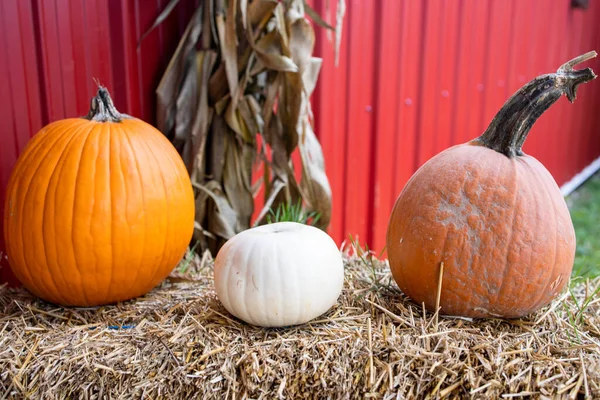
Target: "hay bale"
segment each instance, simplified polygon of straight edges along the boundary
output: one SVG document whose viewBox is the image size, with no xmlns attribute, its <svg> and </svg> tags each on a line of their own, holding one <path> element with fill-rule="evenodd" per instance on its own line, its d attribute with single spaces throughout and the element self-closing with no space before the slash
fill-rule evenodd
<svg viewBox="0 0 600 400">
<path fill-rule="evenodd" d="M 185 275 L 175 273 L 160 286 L 144 297 L 114 306 L 91 308 L 59 308 L 36 299 L 21 289 L 0 288 L 0 397 L 63 398 L 201 398 L 205 399 L 292 398 L 483 398 L 513 397 L 560 398 L 600 398 L 600 299 L 593 296 L 600 286 L 600 280 L 581 282 L 551 305 L 527 319 L 472 321 L 462 319 L 438 317 L 407 301 L 398 290 L 384 262 L 346 258 L 346 287 L 337 305 L 318 320 L 299 327 L 270 329 L 252 327 L 231 317 L 216 299 L 212 283 L 212 260 L 196 258 Z"/>
</svg>

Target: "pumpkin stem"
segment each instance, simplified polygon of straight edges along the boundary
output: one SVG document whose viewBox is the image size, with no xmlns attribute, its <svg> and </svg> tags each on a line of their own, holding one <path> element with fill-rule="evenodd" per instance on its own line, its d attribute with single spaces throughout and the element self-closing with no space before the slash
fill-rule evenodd
<svg viewBox="0 0 600 400">
<path fill-rule="evenodd" d="M 115 107 L 107 89 L 99 84 L 97 95 L 92 98 L 90 108 L 88 115 L 83 118 L 93 121 L 102 122 L 121 122 L 124 118 L 128 118 L 127 115 L 119 113 Z"/>
<path fill-rule="evenodd" d="M 539 117 L 565 93 L 571 103 L 575 100 L 578 85 L 593 80 L 596 76 L 590 67 L 583 70 L 573 70 L 574 66 L 595 57 L 598 53 L 591 51 L 575 58 L 562 65 L 555 73 L 538 76 L 521 88 L 509 98 L 494 118 L 484 133 L 471 143 L 484 145 L 509 157 L 523 156 L 522 147 L 531 128 Z"/>
</svg>

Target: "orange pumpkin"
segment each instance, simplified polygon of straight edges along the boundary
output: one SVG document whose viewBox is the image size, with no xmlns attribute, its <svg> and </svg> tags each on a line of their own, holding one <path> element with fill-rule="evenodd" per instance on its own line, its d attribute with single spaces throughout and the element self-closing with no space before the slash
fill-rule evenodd
<svg viewBox="0 0 600 400">
<path fill-rule="evenodd" d="M 578 85 L 596 78 L 591 69 L 573 70 L 574 65 L 596 55 L 594 51 L 566 63 L 555 73 L 537 77 L 514 94 L 505 104 L 482 135 L 473 141 L 449 148 L 429 160 L 413 175 L 397 199 L 388 224 L 387 245 L 389 264 L 394 278 L 402 291 L 415 302 L 435 312 L 440 281 L 439 304 L 441 314 L 470 317 L 520 317 L 535 311 L 552 301 L 568 282 L 572 270 L 575 251 L 575 233 L 567 206 L 557 184 L 546 168 L 534 158 L 523 153 L 521 148 L 530 129 L 538 117 L 565 93 L 572 103 Z"/>
<path fill-rule="evenodd" d="M 32 138 L 17 161 L 7 187 L 4 221 L 6 248 L 9 263 L 16 276 L 29 291 L 46 301 L 68 306 L 91 306 L 113 303 L 140 296 L 153 288 L 171 272 L 183 255 L 191 239 L 194 227 L 194 195 L 187 171 L 177 151 L 163 134 L 146 122 L 117 112 L 106 88 L 100 87 L 92 101 L 89 114 L 85 117 L 60 120 L 45 126 Z"/>
</svg>

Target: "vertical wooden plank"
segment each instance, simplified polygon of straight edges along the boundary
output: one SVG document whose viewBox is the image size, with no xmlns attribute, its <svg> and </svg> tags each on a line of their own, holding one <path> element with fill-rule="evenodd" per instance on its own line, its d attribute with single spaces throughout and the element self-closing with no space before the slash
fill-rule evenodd
<svg viewBox="0 0 600 400">
<path fill-rule="evenodd" d="M 36 52 L 36 41 L 35 34 L 32 2 L 15 1 L 18 6 L 19 36 L 10 39 L 20 44 L 20 53 L 20 57 L 14 57 L 14 52 L 11 60 L 18 61 L 22 64 L 20 70 L 24 75 L 25 86 L 23 90 L 26 97 L 26 103 L 22 104 L 21 111 L 27 115 L 22 117 L 29 122 L 27 130 L 20 133 L 22 137 L 19 141 L 19 152 L 21 152 L 26 144 L 28 138 L 32 137 L 45 123 L 43 115 L 43 108 L 40 102 L 41 94 L 39 72 L 39 61 Z"/>
<path fill-rule="evenodd" d="M 335 66 L 334 47 L 333 40 L 329 42 L 326 30 L 317 30 L 317 40 L 319 44 L 318 54 L 323 60 L 320 76 L 314 95 L 318 100 L 315 105 L 315 115 L 316 133 L 319 138 L 324 154 L 326 172 L 328 176 L 332 192 L 332 217 L 328 232 L 339 245 L 347 238 L 347 232 L 344 225 L 346 192 L 345 172 L 347 163 L 346 144 L 348 137 L 346 133 L 347 128 L 348 68 L 349 52 L 351 47 L 349 31 L 353 28 L 349 25 L 348 10 L 345 17 L 339 54 L 339 64 Z M 331 15 L 329 22 L 333 23 L 337 11 L 338 1 L 330 1 Z M 320 13 L 325 16 L 325 1 L 320 1 L 318 5 Z"/>
<path fill-rule="evenodd" d="M 454 139 L 456 143 L 464 143 L 478 136 L 483 132 L 484 126 L 483 119 L 484 73 L 486 66 L 487 53 L 490 49 L 485 49 L 488 34 L 487 29 L 489 17 L 488 2 L 482 2 L 474 0 L 466 0 L 462 3 L 461 14 L 462 25 L 461 30 L 461 44 L 460 49 L 456 56 L 459 58 L 458 64 L 457 87 L 457 109 L 455 113 L 453 125 Z"/>
<path fill-rule="evenodd" d="M 31 20 L 28 24 L 27 18 L 21 18 L 22 11 L 18 1 L 11 0 L 4 3 L 2 12 L 6 29 L 5 36 L 6 60 L 7 73 L 4 77 L 4 84 L 10 92 L 9 96 L 13 113 L 14 127 L 10 130 L 14 135 L 16 147 L 10 149 L 18 155 L 26 145 L 29 139 L 39 128 L 41 123 L 40 106 L 38 98 L 39 91 L 35 90 L 38 84 L 37 77 L 35 53 L 32 44 L 33 34 Z"/>
<path fill-rule="evenodd" d="M 123 58 L 125 69 L 125 73 L 127 104 L 132 115 L 140 119 L 144 119 L 144 113 L 141 96 L 142 90 L 142 73 L 140 63 L 141 55 L 137 43 L 139 28 L 138 2 L 123 0 L 122 12 L 123 36 L 124 51 Z"/>
<path fill-rule="evenodd" d="M 114 100 L 115 92 L 113 78 L 111 45 L 113 41 L 111 38 L 110 19 L 115 17 L 114 11 L 109 10 L 109 3 L 105 0 L 82 0 L 85 18 L 86 23 L 88 27 L 88 48 L 86 51 L 86 56 L 89 60 L 89 75 L 86 79 L 86 86 L 88 95 L 92 95 L 96 92 L 97 88 L 93 80 L 96 79 L 109 90 Z M 115 105 L 119 107 L 120 103 Z"/>
<path fill-rule="evenodd" d="M 2 202 L 0 206 L 2 213 L 0 216 L 0 227 L 3 227 L 4 204 L 5 190 L 10 175 L 10 171 L 16 160 L 17 150 L 18 147 L 15 135 L 15 115 L 14 104 L 12 100 L 12 92 L 11 84 L 16 84 L 9 79 L 7 79 L 5 84 L 0 85 L 0 105 L 3 111 L 3 118 L 0 118 L 0 132 L 1 136 L 0 157 L 0 198 Z M 16 20 L 9 15 L 16 14 L 16 1 L 11 2 L 0 2 L 0 61 L 0 76 L 9 77 L 9 63 L 6 61 L 12 59 L 6 38 L 8 38 L 9 32 L 15 32 L 16 24 Z M 4 256 L 5 247 L 3 230 L 0 239 L 0 283 L 8 281 L 14 282 L 14 277 L 11 272 Z"/>
<path fill-rule="evenodd" d="M 74 21 L 71 20 L 71 7 L 72 3 L 68 0 L 55 0 L 55 15 L 54 15 L 57 31 L 57 36 L 56 36 L 58 52 L 57 57 L 55 61 L 59 63 L 55 68 L 59 71 L 62 87 L 64 114 L 64 118 L 74 117 L 78 116 L 77 111 L 77 101 L 76 72 L 75 65 L 76 61 L 80 63 L 80 59 L 75 59 L 80 54 L 74 54 L 72 30 L 73 25 L 83 28 L 79 25 L 82 19 L 78 18 Z M 82 68 L 85 74 L 85 65 L 83 62 Z M 79 51 L 83 51 L 84 47 L 79 47 Z M 86 36 L 77 38 L 83 40 Z"/>
<path fill-rule="evenodd" d="M 527 72 L 531 69 L 531 54 L 529 42 L 533 36 L 533 32 L 536 27 L 535 11 L 530 2 L 523 2 L 516 0 L 514 3 L 514 20 L 512 25 L 515 30 L 512 36 L 513 39 L 511 47 L 510 62 L 508 80 L 508 91 L 511 95 L 530 79 L 535 74 Z"/>
<path fill-rule="evenodd" d="M 439 1 L 424 1 L 424 17 L 422 21 L 423 27 L 423 45 L 421 49 L 422 65 L 421 73 L 419 77 L 420 82 L 420 96 L 418 102 L 419 111 L 417 143 L 417 166 L 421 165 L 431 157 L 434 150 L 435 142 L 437 140 L 439 132 L 436 132 L 437 107 L 439 99 L 438 92 L 438 80 L 440 69 L 440 46 L 441 20 L 442 14 Z"/>
<path fill-rule="evenodd" d="M 486 129 L 496 114 L 501 108 L 510 95 L 507 91 L 507 79 L 509 63 L 512 35 L 514 33 L 511 28 L 514 16 L 513 9 L 513 1 L 506 2 L 490 2 L 491 12 L 487 47 L 489 48 L 489 53 L 490 61 L 485 72 L 484 86 L 486 90 L 484 94 L 483 105 L 483 129 Z"/>
<path fill-rule="evenodd" d="M 113 78 L 112 80 L 113 88 L 111 94 L 116 108 L 134 116 L 139 115 L 138 111 L 131 106 L 130 90 L 128 76 L 128 63 L 126 49 L 126 42 L 128 39 L 127 27 L 130 22 L 127 11 L 127 1 L 123 0 L 107 0 L 110 13 L 110 17 L 108 18 L 110 37 L 110 57 L 112 61 L 110 66 Z"/>
<path fill-rule="evenodd" d="M 140 113 L 139 117 L 147 121 L 152 120 L 155 108 L 155 103 L 154 89 L 157 85 L 161 75 L 161 71 L 156 68 L 160 65 L 161 52 L 156 50 L 160 48 L 160 29 L 154 29 L 144 40 L 132 55 L 135 54 L 137 65 L 137 74 L 139 78 L 140 96 Z M 157 16 L 162 11 L 161 2 L 157 0 L 149 1 L 145 1 L 135 0 L 135 31 L 132 31 L 132 39 L 137 43 L 142 34 L 148 30 L 152 25 Z M 177 15 L 173 12 L 169 18 L 172 19 Z"/>
<path fill-rule="evenodd" d="M 462 22 L 458 28 L 461 41 L 461 45 L 455 55 L 456 61 L 455 94 L 454 100 L 456 104 L 454 113 L 452 117 L 452 139 L 454 144 L 461 144 L 466 142 L 471 139 L 470 134 L 466 129 L 467 124 L 468 112 L 470 105 L 468 94 L 468 80 L 470 66 L 469 59 L 471 52 L 470 39 L 471 41 L 471 30 L 470 25 L 464 21 L 471 21 L 470 11 L 462 1 L 459 13 L 459 17 Z"/>
<path fill-rule="evenodd" d="M 566 180 L 571 179 L 578 171 L 578 148 L 581 140 L 582 120 L 581 122 L 582 115 L 580 105 L 584 105 L 587 92 L 584 87 L 581 87 L 582 90 L 578 90 L 577 97 L 577 104 L 571 104 L 565 99 L 560 99 L 568 106 L 568 111 L 571 118 L 571 122 L 568 126 L 573 134 L 569 136 L 567 141 L 568 145 L 568 166 Z M 572 39 L 569 41 L 572 45 L 570 49 L 570 55 L 565 60 L 576 56 L 576 55 L 584 53 L 584 42 L 588 32 L 584 27 L 584 11 L 579 9 L 572 9 L 570 12 L 572 16 L 572 24 L 570 34 Z"/>
<path fill-rule="evenodd" d="M 411 0 L 404 0 L 402 6 L 402 28 L 401 39 L 402 43 L 400 59 L 401 63 L 399 98 L 397 105 L 398 121 L 396 148 L 396 159 L 394 167 L 395 175 L 394 191 L 397 197 L 416 168 L 417 158 L 416 140 L 417 136 L 418 106 L 420 100 L 419 85 L 422 68 L 420 55 L 422 46 L 422 20 L 424 11 L 423 2 Z"/>
<path fill-rule="evenodd" d="M 554 127 L 552 134 L 554 145 L 557 156 L 557 164 L 560 166 L 552 173 L 559 185 L 567 181 L 568 173 L 569 154 L 567 149 L 568 145 L 569 135 L 562 127 L 566 127 L 571 121 L 570 103 L 561 99 L 563 101 L 557 101 L 549 112 L 553 121 L 552 127 Z M 548 72 L 556 69 L 563 63 L 573 56 L 570 33 L 571 25 L 571 14 L 569 5 L 565 2 L 559 5 L 560 13 L 559 20 L 556 29 L 560 34 L 557 42 L 553 45 L 556 49 L 556 59 L 554 64 Z"/>
<path fill-rule="evenodd" d="M 530 66 L 527 71 L 525 81 L 529 81 L 543 73 L 552 72 L 557 68 L 553 66 L 549 68 L 544 65 L 544 61 L 548 38 L 547 39 L 548 31 L 549 7 L 544 7 L 536 0 L 528 4 L 534 11 L 537 23 L 525 41 L 528 45 L 525 50 L 529 53 L 529 62 Z M 523 148 L 524 151 L 537 159 L 544 164 L 549 161 L 545 153 L 544 142 L 551 133 L 547 131 L 546 118 L 549 111 L 539 118 L 530 131 Z"/>
<path fill-rule="evenodd" d="M 397 116 L 398 90 L 402 66 L 400 58 L 401 34 L 401 2 L 394 0 L 383 0 L 381 11 L 381 22 L 378 26 L 381 39 L 378 44 L 379 48 L 376 63 L 377 76 L 376 85 L 377 91 L 376 95 L 375 124 L 374 134 L 376 139 L 374 151 L 375 157 L 375 172 L 373 192 L 373 216 L 372 233 L 373 239 L 371 247 L 378 253 L 384 248 L 388 221 L 396 194 L 394 191 L 394 172 L 392 168 L 396 154 L 393 144 L 400 133 L 396 131 L 397 123 Z"/>
<path fill-rule="evenodd" d="M 468 80 L 469 84 L 467 93 L 469 106 L 468 111 L 471 115 L 468 119 L 466 130 L 470 138 L 474 138 L 480 135 L 486 129 L 483 120 L 483 100 L 487 89 L 484 84 L 484 76 L 489 64 L 489 53 L 490 49 L 486 47 L 489 35 L 489 30 L 487 29 L 490 24 L 490 2 L 472 1 L 466 1 L 465 7 L 472 9 L 472 30 L 470 40 L 465 46 L 470 46 L 472 50 L 469 67 L 470 71 Z"/>
<path fill-rule="evenodd" d="M 543 136 L 541 152 L 545 160 L 541 160 L 556 180 L 558 177 L 557 173 L 561 168 L 561 152 L 557 145 L 557 136 L 562 134 L 558 128 L 558 110 L 555 106 L 548 110 L 541 119 L 542 125 L 537 136 Z M 547 73 L 556 70 L 564 60 L 560 60 L 559 49 L 557 46 L 548 46 L 547 43 L 557 43 L 561 40 L 562 34 L 560 27 L 562 21 L 561 17 L 562 13 L 560 7 L 552 7 L 548 10 L 547 21 L 547 26 L 552 28 L 547 30 L 538 50 L 544 54 L 540 59 L 540 67 L 538 73 Z"/>
<path fill-rule="evenodd" d="M 110 67 L 110 33 L 108 27 L 108 13 L 106 1 L 97 0 L 81 0 L 63 1 L 59 8 L 63 8 L 60 19 L 65 31 L 65 36 L 69 34 L 71 40 L 61 45 L 65 58 L 71 54 L 74 61 L 72 79 L 75 85 L 75 103 L 71 112 L 72 116 L 84 115 L 88 112 L 90 99 L 97 91 L 96 80 L 108 88 L 112 96 L 112 75 Z M 70 78 L 66 78 L 64 82 L 70 82 Z M 67 10 L 71 13 L 66 14 Z"/>
<path fill-rule="evenodd" d="M 422 73 L 420 77 L 421 81 L 421 96 L 419 102 L 420 113 L 418 136 L 418 153 L 417 168 L 433 156 L 451 145 L 452 137 L 452 130 L 450 125 L 451 111 L 450 93 L 454 91 L 455 86 L 456 54 L 459 36 L 458 23 L 460 3 L 455 1 L 431 1 L 425 3 L 426 7 L 423 23 L 424 36 Z"/>
<path fill-rule="evenodd" d="M 2 173 L 0 176 L 0 190 L 4 190 L 10 173 L 9 170 L 16 160 L 16 156 L 18 148 L 15 132 L 15 116 L 14 103 L 12 99 L 13 90 L 11 86 L 17 84 L 10 79 L 5 79 L 6 84 L 0 85 L 0 104 L 2 108 L 4 117 L 0 119 L 0 131 L 2 135 L 2 144 L 0 147 L 0 168 L 2 168 Z M 14 32 L 16 20 L 14 18 L 10 18 L 11 14 L 16 14 L 16 1 L 8 2 L 9 1 L 0 3 L 0 61 L 0 76 L 6 77 L 10 77 L 10 66 L 7 61 L 12 59 L 8 43 L 9 32 Z"/>
<path fill-rule="evenodd" d="M 373 105 L 373 92 L 375 45 L 377 39 L 375 35 L 375 9 L 378 2 L 365 2 L 358 0 L 349 1 L 348 25 L 351 48 L 349 59 L 348 106 L 347 156 L 346 183 L 346 202 L 345 206 L 346 232 L 356 236 L 363 242 L 369 242 L 370 238 L 369 220 L 370 214 L 370 202 L 372 186 L 371 175 Z"/>
<path fill-rule="evenodd" d="M 453 145 L 453 133 L 452 126 L 453 116 L 460 104 L 458 102 L 456 91 L 457 87 L 458 63 L 457 53 L 461 45 L 460 27 L 462 24 L 460 10 L 461 12 L 461 3 L 453 0 L 445 0 L 442 13 L 442 26 L 440 30 L 440 41 L 441 47 L 438 65 L 439 73 L 439 83 L 437 89 L 438 102 L 437 111 L 434 119 L 436 123 L 435 131 L 437 135 L 433 145 L 432 156 Z"/>
<path fill-rule="evenodd" d="M 39 15 L 40 33 L 40 44 L 43 69 L 43 79 L 45 86 L 45 103 L 47 108 L 48 122 L 55 121 L 66 117 L 62 79 L 61 66 L 61 53 L 56 11 L 56 0 L 36 0 Z"/>
</svg>

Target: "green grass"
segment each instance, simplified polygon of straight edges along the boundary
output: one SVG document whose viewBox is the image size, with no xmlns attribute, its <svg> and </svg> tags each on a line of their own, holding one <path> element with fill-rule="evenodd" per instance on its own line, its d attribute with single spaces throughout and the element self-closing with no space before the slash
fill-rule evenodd
<svg viewBox="0 0 600 400">
<path fill-rule="evenodd" d="M 577 247 L 573 275 L 583 277 L 595 277 L 600 276 L 600 173 L 596 173 L 574 192 L 568 196 L 566 200 L 569 207 L 576 233 L 577 241 Z"/>
<path fill-rule="evenodd" d="M 301 200 L 299 200 L 297 204 L 280 203 L 276 210 L 270 209 L 267 217 L 267 221 L 269 224 L 279 222 L 296 222 L 309 225 L 316 225 L 320 218 L 320 213 L 313 211 L 305 212 L 302 207 Z"/>
</svg>

